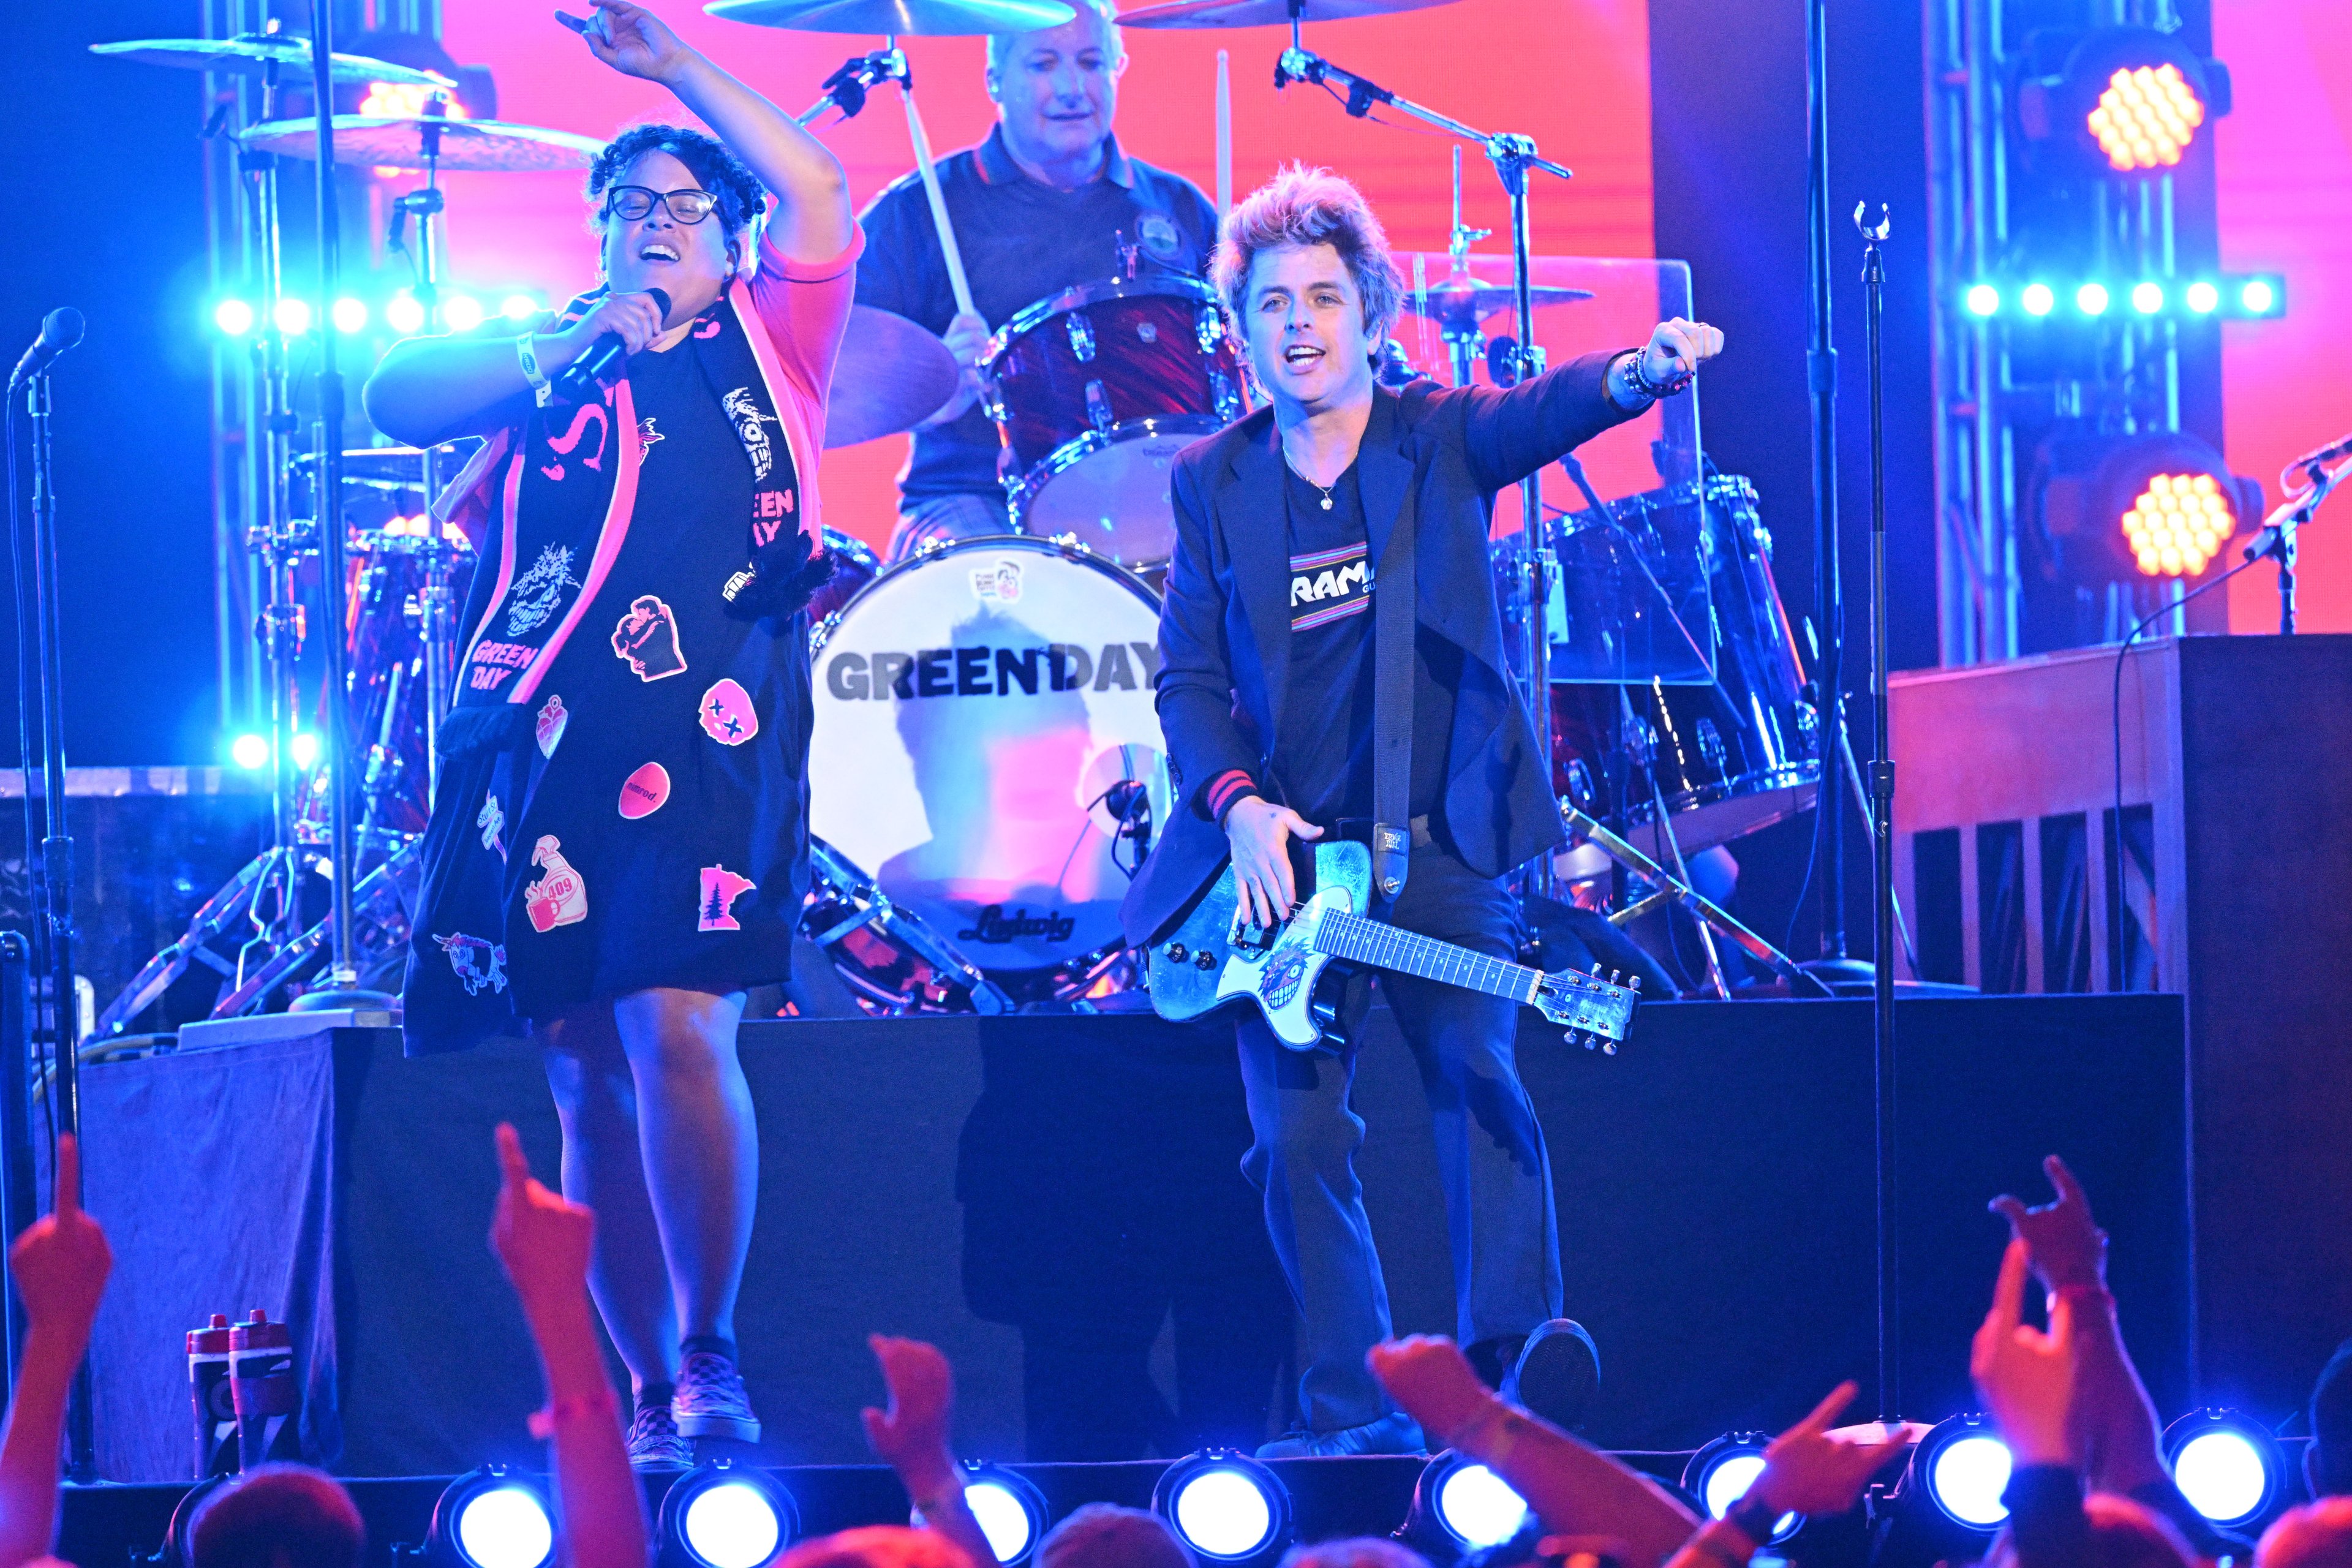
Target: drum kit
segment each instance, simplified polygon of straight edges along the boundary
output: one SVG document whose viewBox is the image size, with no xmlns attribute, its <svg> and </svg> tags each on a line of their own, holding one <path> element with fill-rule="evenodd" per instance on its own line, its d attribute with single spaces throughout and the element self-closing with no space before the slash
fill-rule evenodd
<svg viewBox="0 0 2352 1568">
<path fill-rule="evenodd" d="M 997 1011 L 1021 1005 L 1086 1005 L 1139 983 L 1117 928 L 1119 896 L 1174 804 L 1152 697 L 1160 582 L 1176 543 L 1169 474 L 1177 451 L 1244 414 L 1251 387 L 1213 289 L 1194 276 L 1141 273 L 1123 246 L 1121 275 L 1068 289 L 1013 315 L 983 352 L 982 404 L 1006 449 L 1008 533 L 934 546 L 887 570 L 854 537 L 827 529 L 836 575 L 814 604 L 813 887 L 802 927 L 863 1012 Z M 260 78 L 259 115 L 237 133 L 262 293 L 255 365 L 265 439 L 251 545 L 269 588 L 256 633 L 271 675 L 272 841 L 100 1016 L 100 1036 L 124 1031 L 194 963 L 223 975 L 214 1017 L 265 1010 L 329 984 L 330 924 L 309 917 L 302 885 L 331 837 L 325 767 L 295 767 L 303 580 L 312 557 L 342 558 L 350 776 L 356 798 L 350 939 L 380 979 L 395 975 L 414 904 L 471 551 L 425 504 L 466 455 L 457 446 L 296 455 L 287 336 L 277 331 L 279 161 L 318 158 L 321 122 L 286 117 L 288 92 L 309 82 L 310 42 L 275 33 L 237 38 L 135 40 L 95 47 L 112 58 Z M 1719 844 L 1805 806 L 1818 777 L 1818 742 L 1751 489 L 1720 479 L 1550 518 L 1528 484 L 1526 528 L 1499 548 L 1498 574 L 1521 628 L 1531 712 L 1573 817 L 1672 884 L 1684 849 Z M 1441 332 L 1457 385 L 1483 361 L 1503 385 L 1541 371 L 1531 310 L 1587 295 L 1531 281 L 1525 191 L 1534 172 L 1568 176 L 1523 137 L 1481 133 L 1306 51 L 1302 25 L 1409 10 L 1447 0 L 1166 0 L 1120 17 L 1138 27 L 1290 27 L 1276 79 L 1340 88 L 1353 115 L 1381 104 L 1485 150 L 1513 201 L 1511 285 L 1471 277 L 1456 152 L 1454 268 L 1407 302 Z M 1704 683 L 1555 684 L 1543 605 L 1585 539 L 1637 540 L 1667 515 L 1696 517 L 1713 604 Z M 560 130 L 463 118 L 446 77 L 360 56 L 335 54 L 334 82 L 406 84 L 425 94 L 418 113 L 331 116 L 331 157 L 340 165 L 421 174 L 423 185 L 392 200 L 429 330 L 438 325 L 443 172 L 584 169 L 602 144 Z M 1003 33 L 1060 24 L 1076 14 L 1055 0 L 710 0 L 709 15 L 767 27 L 883 37 L 883 47 L 845 62 L 801 121 L 858 113 L 876 87 L 897 86 L 960 307 L 971 302 L 898 37 Z M 911 428 L 949 399 L 962 371 L 940 339 L 902 317 L 857 306 L 835 370 L 825 445 L 845 447 Z M 1219 191 L 1231 190 L 1230 110 L 1219 71 Z M 1517 340 L 1486 331 L 1507 311 L 1522 324 Z"/>
</svg>

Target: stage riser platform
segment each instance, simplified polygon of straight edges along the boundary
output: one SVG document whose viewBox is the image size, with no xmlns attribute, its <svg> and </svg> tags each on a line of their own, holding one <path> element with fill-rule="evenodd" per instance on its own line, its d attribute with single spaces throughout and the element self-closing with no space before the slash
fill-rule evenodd
<svg viewBox="0 0 2352 1568">
<path fill-rule="evenodd" d="M 856 1412 L 882 1393 L 863 1341 L 874 1330 L 930 1338 L 957 1362 L 960 1448 L 973 1458 L 1025 1458 L 1022 1332 L 999 1319 L 1024 1318 L 1048 1335 L 1122 1320 L 1150 1336 L 1171 1297 L 1203 1328 L 1192 1357 L 1276 1392 L 1287 1311 L 1239 1161 L 1248 1140 L 1229 1027 L 1106 1016 L 747 1025 L 742 1047 L 762 1131 L 761 1203 L 739 1327 L 747 1382 L 768 1426 L 761 1463 L 851 1463 L 866 1457 Z M 89 1201 L 116 1238 L 118 1275 L 94 1344 L 101 1473 L 119 1482 L 180 1479 L 190 1449 L 180 1335 L 209 1312 L 261 1307 L 297 1322 L 310 1447 L 355 1475 L 453 1474 L 488 1459 L 536 1462 L 522 1423 L 542 1394 L 520 1313 L 485 1241 L 496 1181 L 489 1129 L 514 1120 L 539 1171 L 553 1175 L 559 1138 L 536 1054 L 520 1043 L 409 1062 L 388 1030 L 335 1035 L 97 1067 L 84 1075 Z M 1615 1448 L 1687 1449 L 1729 1429 L 1785 1426 L 1836 1381 L 1873 1375 L 1872 1034 L 1866 1002 L 1647 1005 L 1619 1057 L 1572 1050 L 1528 1015 L 1522 1066 L 1550 1141 L 1570 1310 L 1600 1341 L 1605 1384 L 1588 1433 Z M 1969 1406 L 1965 1356 L 2006 1230 L 1983 1206 L 1998 1191 L 2040 1192 L 2039 1157 L 2063 1152 L 2096 1195 L 2133 1344 L 2160 1409 L 2186 1407 L 2189 1319 L 2181 1009 L 2177 997 L 1927 999 L 1903 1004 L 1903 1415 L 1933 1419 Z M 1358 1079 L 1365 1184 L 1400 1331 L 1454 1329 L 1444 1217 L 1418 1076 L 1384 1012 L 1374 1010 Z"/>
</svg>

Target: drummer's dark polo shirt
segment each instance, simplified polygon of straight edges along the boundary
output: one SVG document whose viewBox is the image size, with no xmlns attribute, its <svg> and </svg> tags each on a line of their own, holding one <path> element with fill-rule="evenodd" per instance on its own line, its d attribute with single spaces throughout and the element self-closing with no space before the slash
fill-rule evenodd
<svg viewBox="0 0 2352 1568">
<path fill-rule="evenodd" d="M 1000 126 L 979 146 L 957 152 L 937 166 L 976 307 L 994 331 L 1023 309 L 1074 285 L 1109 280 L 1118 273 L 1118 235 L 1138 247 L 1139 274 L 1165 270 L 1203 277 L 1214 243 L 1217 219 L 1211 201 L 1190 181 L 1125 154 L 1111 138 L 1103 176 L 1076 191 L 1058 191 L 1024 174 L 1005 146 Z M 920 175 L 911 172 L 881 193 L 861 216 L 867 242 L 858 268 L 856 301 L 903 315 L 942 335 L 956 312 L 950 283 Z M 977 405 L 946 426 L 917 432 L 900 489 L 910 499 L 962 492 L 1001 500 L 996 429 Z"/>
</svg>

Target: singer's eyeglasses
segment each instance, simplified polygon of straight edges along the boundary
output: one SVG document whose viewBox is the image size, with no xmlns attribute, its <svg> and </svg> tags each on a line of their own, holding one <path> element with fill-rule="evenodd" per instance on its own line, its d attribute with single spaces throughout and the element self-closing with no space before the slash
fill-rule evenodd
<svg viewBox="0 0 2352 1568">
<path fill-rule="evenodd" d="M 626 221 L 636 221 L 649 215 L 657 202 L 665 206 L 672 217 L 681 224 L 695 225 L 708 217 L 720 200 L 714 193 L 690 188 L 660 193 L 639 185 L 623 184 L 611 188 L 604 211 L 606 216 L 615 216 Z"/>
</svg>

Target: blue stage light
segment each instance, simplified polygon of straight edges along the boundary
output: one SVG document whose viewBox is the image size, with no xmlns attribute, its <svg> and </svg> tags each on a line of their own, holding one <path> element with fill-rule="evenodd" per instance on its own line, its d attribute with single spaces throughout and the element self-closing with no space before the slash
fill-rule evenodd
<svg viewBox="0 0 2352 1568">
<path fill-rule="evenodd" d="M 1440 1476 L 1435 1489 L 1435 1514 L 1444 1528 L 1468 1549 L 1477 1550 L 1498 1545 L 1514 1538 L 1528 1517 L 1528 1505 L 1518 1493 L 1485 1465 L 1456 1460 Z"/>
<path fill-rule="evenodd" d="M 384 306 L 385 323 L 394 331 L 404 335 L 412 335 L 423 331 L 426 322 L 426 313 L 423 305 L 413 295 L 404 292 L 394 296 Z"/>
<path fill-rule="evenodd" d="M 2276 300 L 2275 289 L 2268 280 L 2257 278 L 2247 280 L 2242 286 L 2241 292 L 2241 302 L 2243 309 L 2249 315 L 2262 315 L 2270 312 Z"/>
<path fill-rule="evenodd" d="M 213 321 L 218 330 L 229 336 L 241 337 L 250 332 L 256 324 L 257 319 L 256 311 L 250 303 L 241 299 L 231 298 L 217 301 L 213 312 Z"/>
<path fill-rule="evenodd" d="M 2039 282 L 2027 284 L 2020 297 L 2021 307 L 2031 315 L 2039 317 L 2047 316 L 2054 305 L 2054 293 L 2048 284 Z"/>
<path fill-rule="evenodd" d="M 2141 314 L 2151 315 L 2162 310 L 2165 301 L 2165 295 L 2161 285 L 2152 281 L 2142 281 L 2133 288 L 2130 297 L 2134 309 Z"/>
<path fill-rule="evenodd" d="M 2210 1409 L 2181 1417 L 2166 1429 L 2163 1447 L 2179 1489 L 2198 1512 L 2218 1527 L 2247 1527 L 2262 1518 L 2277 1502 L 2285 1481 L 2285 1465 L 2277 1442 L 2260 1426 L 2231 1411 Z"/>
<path fill-rule="evenodd" d="M 2000 295 L 1998 289 L 1988 283 L 1978 283 L 1968 289 L 1964 297 L 1966 307 L 1973 314 L 1980 318 L 1990 318 L 1998 312 L 2000 303 Z"/>
<path fill-rule="evenodd" d="M 273 308 L 273 320 L 278 331 L 288 337 L 300 337 L 310 331 L 313 313 L 308 301 L 293 296 L 280 296 Z"/>
<path fill-rule="evenodd" d="M 2184 293 L 2184 300 L 2189 310 L 2198 314 L 2210 314 L 2217 309 L 2220 302 L 2220 291 L 2215 284 L 2208 280 L 2200 279 L 2189 284 Z"/>
<path fill-rule="evenodd" d="M 445 1489 L 436 1506 L 431 1529 L 432 1541 L 461 1568 L 543 1568 L 555 1555 L 554 1519 L 546 1496 L 537 1481 L 513 1474 L 501 1466 L 490 1466 L 459 1478 Z"/>
<path fill-rule="evenodd" d="M 1268 1468 L 1234 1451 L 1211 1449 L 1171 1465 L 1155 1489 L 1151 1505 L 1199 1555 L 1219 1563 L 1248 1563 L 1278 1550 L 1288 1540 L 1291 1506 L 1286 1489 Z"/>
<path fill-rule="evenodd" d="M 2002 1497 L 2013 1466 L 2010 1451 L 1983 1415 L 1970 1415 L 1954 1417 L 1937 1425 L 1914 1448 L 1904 1487 L 1922 1486 L 1940 1511 L 1952 1521 L 1973 1531 L 1990 1531 L 2009 1517 Z"/>
<path fill-rule="evenodd" d="M 249 732 L 236 736 L 230 746 L 231 760 L 237 767 L 249 771 L 257 771 L 267 766 L 270 759 L 270 746 L 267 736 Z"/>
<path fill-rule="evenodd" d="M 2110 301 L 2109 292 L 2104 284 L 2095 281 L 2083 283 L 2077 289 L 2074 298 L 2078 310 L 2086 315 L 2096 316 L 2105 313 Z"/>
<path fill-rule="evenodd" d="M 1763 1433 L 1727 1434 L 1699 1449 L 1686 1465 L 1682 1479 L 1684 1489 L 1700 1500 L 1711 1518 L 1721 1520 L 1748 1491 L 1764 1468 L 1764 1451 L 1769 1439 Z M 1801 1516 L 1788 1512 L 1776 1521 L 1770 1545 L 1787 1541 L 1803 1522 Z"/>
<path fill-rule="evenodd" d="M 672 1484 L 662 1503 L 659 1528 L 664 1538 L 674 1544 L 694 1568 L 761 1568 L 792 1542 L 798 1530 L 798 1510 L 790 1495 L 768 1478 L 755 1471 L 739 1470 L 724 1460 L 699 1466 Z"/>
<path fill-rule="evenodd" d="M 1015 1472 L 991 1466 L 967 1465 L 968 1477 L 963 1496 L 1000 1565 L 1012 1568 L 1030 1559 L 1048 1523 L 1047 1507 L 1042 1492 L 1032 1483 Z"/>
<path fill-rule="evenodd" d="M 357 298 L 345 296 L 336 300 L 331 312 L 331 318 L 336 330 L 346 334 L 354 334 L 364 330 L 369 321 L 370 313 L 367 304 Z"/>
<path fill-rule="evenodd" d="M 485 312 L 480 301 L 467 294 L 453 293 L 444 297 L 442 303 L 442 317 L 451 331 L 461 332 L 469 331 L 481 325 Z"/>
</svg>

